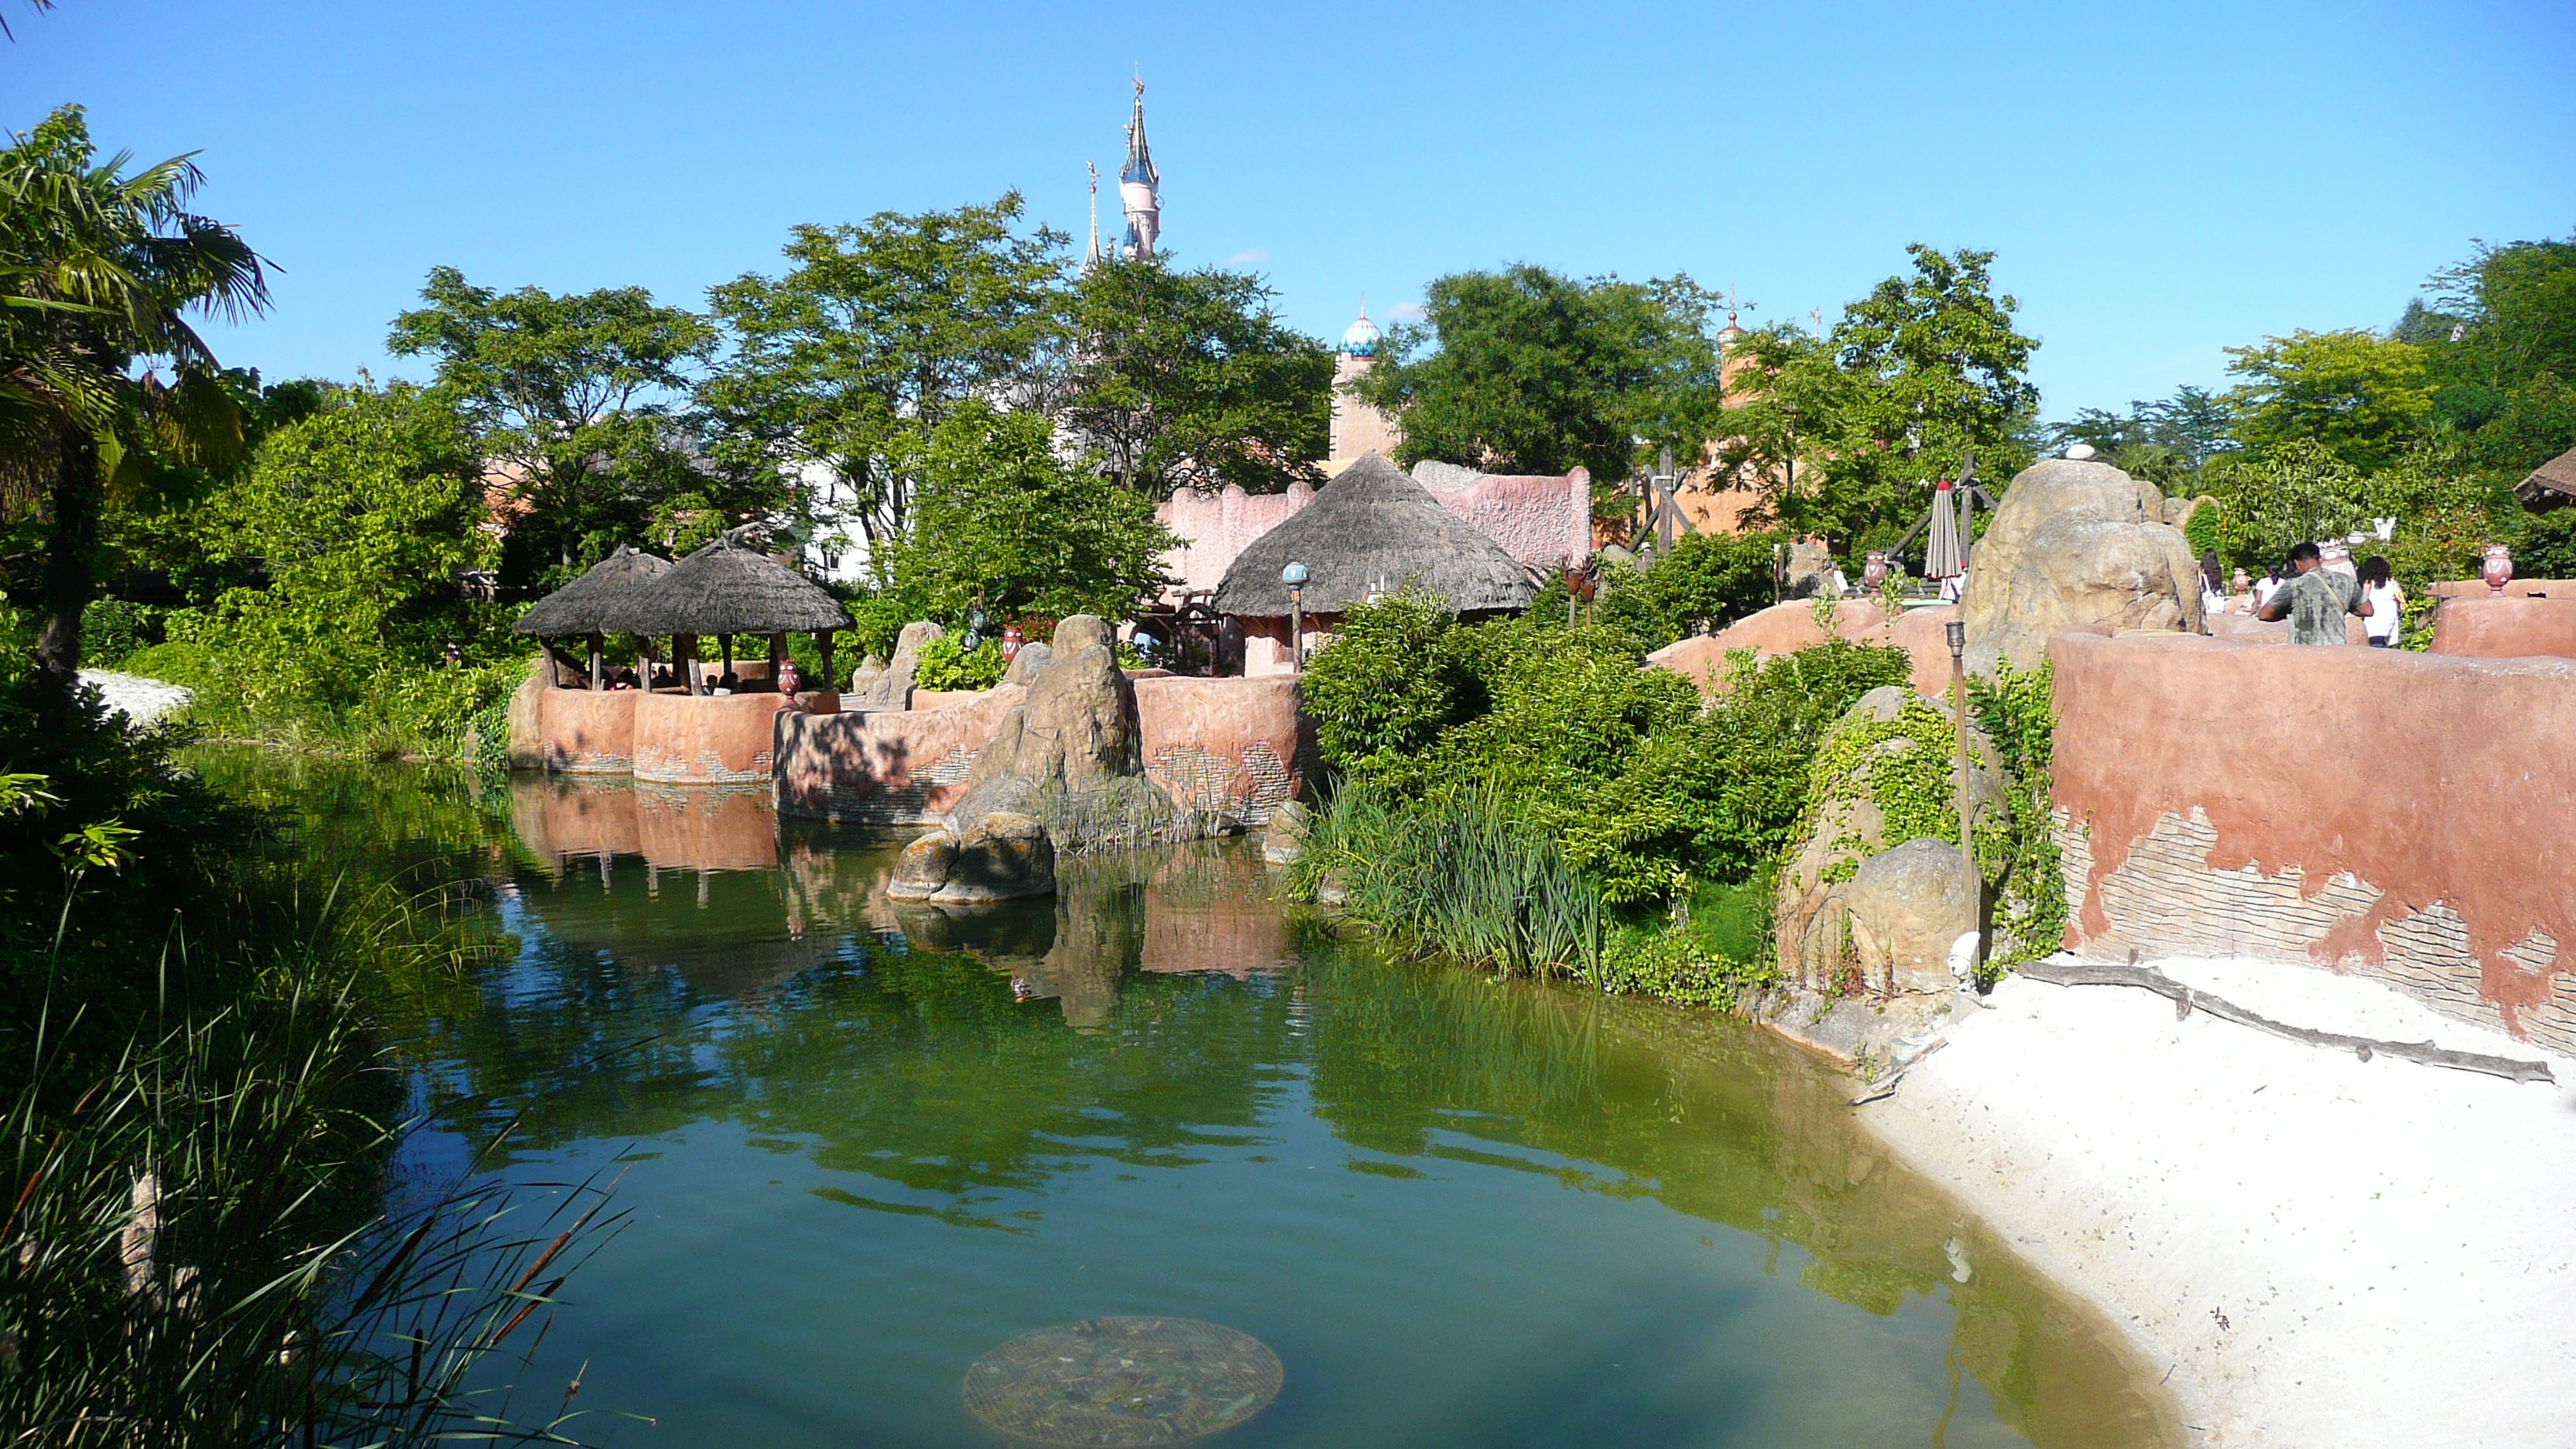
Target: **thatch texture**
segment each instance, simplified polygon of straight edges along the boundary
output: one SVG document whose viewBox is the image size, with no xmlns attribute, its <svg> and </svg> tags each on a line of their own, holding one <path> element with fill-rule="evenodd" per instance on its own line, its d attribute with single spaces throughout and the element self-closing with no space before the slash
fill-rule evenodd
<svg viewBox="0 0 2576 1449">
<path fill-rule="evenodd" d="M 517 633 L 543 638 L 583 636 L 596 632 L 620 632 L 618 626 L 603 622 L 609 607 L 636 592 L 674 567 L 666 560 L 622 545 L 575 580 L 537 602 L 513 625 Z"/>
<path fill-rule="evenodd" d="M 2516 492 L 2523 502 L 2542 507 L 2552 507 L 2576 502 L 2576 449 L 2571 449 L 2542 464 L 2517 485 Z"/>
<path fill-rule="evenodd" d="M 1252 617 L 1284 617 L 1290 613 L 1289 589 L 1279 576 L 1292 559 L 1309 569 L 1302 605 L 1308 613 L 1335 614 L 1378 593 L 1414 588 L 1443 595 L 1454 609 L 1465 612 L 1523 608 L 1534 592 L 1524 567 L 1490 537 L 1443 506 L 1422 486 L 1374 451 L 1353 464 L 1317 494 L 1311 503 L 1243 548 L 1216 589 L 1213 603 L 1220 613 Z"/>
<path fill-rule="evenodd" d="M 680 633 L 762 635 L 781 632 L 850 628 L 854 621 L 840 602 L 798 572 L 757 551 L 721 539 L 687 556 L 646 586 L 621 595 L 608 614 L 610 631 L 654 636 Z"/>
</svg>

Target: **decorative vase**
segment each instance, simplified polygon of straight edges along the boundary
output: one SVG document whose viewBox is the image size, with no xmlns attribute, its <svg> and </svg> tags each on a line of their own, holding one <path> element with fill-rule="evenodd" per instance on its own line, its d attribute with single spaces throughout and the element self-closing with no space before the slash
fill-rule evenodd
<svg viewBox="0 0 2576 1449">
<path fill-rule="evenodd" d="M 2508 547 L 2504 545 L 2490 545 L 2485 550 L 2481 574 L 2493 593 L 2500 595 L 2513 576 L 2513 567 Z"/>
<path fill-rule="evenodd" d="M 1024 643 L 1024 636 L 1017 624 L 1005 625 L 1000 638 L 1000 650 L 1002 658 L 1006 663 L 1014 660 Z"/>
<path fill-rule="evenodd" d="M 1872 550 L 1867 553 L 1863 573 L 1863 582 L 1866 589 L 1876 591 L 1886 577 L 1890 567 L 1886 550 Z"/>
</svg>

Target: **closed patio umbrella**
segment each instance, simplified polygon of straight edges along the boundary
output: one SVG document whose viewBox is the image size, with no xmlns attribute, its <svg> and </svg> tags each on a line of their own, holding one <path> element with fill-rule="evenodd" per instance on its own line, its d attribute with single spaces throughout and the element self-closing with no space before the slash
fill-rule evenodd
<svg viewBox="0 0 2576 1449">
<path fill-rule="evenodd" d="M 1930 521 L 1924 577 L 1931 579 L 1946 579 L 1956 577 L 1964 571 L 1964 555 L 1952 480 L 1944 478 L 1937 481 Z"/>
</svg>

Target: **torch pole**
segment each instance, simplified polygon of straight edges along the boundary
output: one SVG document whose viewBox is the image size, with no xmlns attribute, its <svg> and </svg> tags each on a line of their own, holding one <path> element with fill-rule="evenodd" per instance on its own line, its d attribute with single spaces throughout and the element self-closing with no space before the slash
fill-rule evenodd
<svg viewBox="0 0 2576 1449">
<path fill-rule="evenodd" d="M 1951 690 L 1955 744 L 1955 795 L 1963 876 L 1970 913 L 1970 930 L 1980 934 L 1978 945 L 1982 948 L 1982 879 L 1975 860 L 1972 827 L 1972 805 L 1969 778 L 1969 744 L 1964 657 L 1965 623 L 1954 618 L 1945 628 L 1952 664 Z M 1980 951 L 1971 953 L 1969 964 L 1972 978 Z"/>
<path fill-rule="evenodd" d="M 1302 645 L 1302 588 L 1291 586 L 1291 637 L 1292 673 L 1302 673 L 1303 654 Z"/>
</svg>

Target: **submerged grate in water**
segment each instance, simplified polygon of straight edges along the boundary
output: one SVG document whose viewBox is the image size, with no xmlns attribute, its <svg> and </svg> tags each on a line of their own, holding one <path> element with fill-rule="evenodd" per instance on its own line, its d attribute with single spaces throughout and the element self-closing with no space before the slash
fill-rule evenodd
<svg viewBox="0 0 2576 1449">
<path fill-rule="evenodd" d="M 1059 1325 L 1013 1338 L 973 1364 L 965 1378 L 966 1406 L 982 1421 L 1014 1437 L 1050 1444 L 1100 1449 L 1182 1443 L 1235 1426 L 1256 1414 L 1276 1396 L 1284 1378 L 1280 1360 L 1266 1345 L 1238 1331 L 1193 1319 L 1114 1316 Z"/>
</svg>

